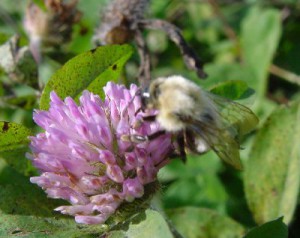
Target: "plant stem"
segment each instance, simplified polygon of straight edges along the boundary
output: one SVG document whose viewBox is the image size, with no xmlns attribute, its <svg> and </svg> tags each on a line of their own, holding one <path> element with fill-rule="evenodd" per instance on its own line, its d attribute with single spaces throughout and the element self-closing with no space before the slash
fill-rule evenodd
<svg viewBox="0 0 300 238">
<path fill-rule="evenodd" d="M 228 39 L 230 39 L 236 45 L 239 58 L 241 56 L 242 52 L 238 38 L 236 33 L 233 29 L 229 24 L 225 17 L 220 9 L 218 2 L 215 0 L 207 0 L 208 2 L 211 6 L 215 14 L 220 20 L 222 23 L 224 28 L 224 32 Z M 273 64 L 269 66 L 269 72 L 291 83 L 295 84 L 300 85 L 300 76 L 279 67 Z M 282 18 L 284 19 L 288 16 L 286 16 Z M 287 14 L 286 12 L 285 15 Z"/>
<path fill-rule="evenodd" d="M 281 68 L 273 64 L 272 64 L 269 69 L 269 72 L 291 83 L 296 84 L 300 86 L 300 76 L 295 74 L 291 72 Z"/>
</svg>

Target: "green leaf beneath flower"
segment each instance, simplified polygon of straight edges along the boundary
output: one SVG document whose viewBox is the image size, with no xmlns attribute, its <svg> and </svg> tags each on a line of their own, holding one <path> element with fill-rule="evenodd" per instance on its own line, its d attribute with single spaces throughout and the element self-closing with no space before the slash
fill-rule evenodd
<svg viewBox="0 0 300 238">
<path fill-rule="evenodd" d="M 31 133 L 31 131 L 22 125 L 15 123 L 1 121 L 0 124 L 0 158 L 4 160 L 18 171 L 24 174 L 32 174 L 33 170 L 32 166 L 30 165 L 29 160 L 25 159 L 25 154 L 27 151 L 29 142 L 28 137 Z"/>
<path fill-rule="evenodd" d="M 253 214 L 255 220 L 258 224 L 262 224 L 280 216 L 284 216 L 284 220 L 287 224 L 291 221 L 297 202 L 300 180 L 300 172 L 299 168 L 300 160 L 300 149 L 299 145 L 300 137 L 300 102 L 295 102 L 289 107 L 280 107 L 274 111 L 266 121 L 256 136 L 249 158 L 245 166 L 245 176 L 244 182 L 246 196 L 249 207 Z"/>
<path fill-rule="evenodd" d="M 181 234 L 186 238 L 205 238 L 209 237 L 218 238 L 240 238 L 245 232 L 244 228 L 239 224 L 228 217 L 222 216 L 212 210 L 202 208 L 190 207 L 181 207 L 183 208 L 172 209 L 167 212 L 172 222 Z"/>
<path fill-rule="evenodd" d="M 82 91 L 86 89 L 101 96 L 104 96 L 102 88 L 109 81 L 117 81 L 122 73 L 124 65 L 133 53 L 132 47 L 128 45 L 112 45 L 108 46 L 102 46 L 79 55 L 70 60 L 60 69 L 53 75 L 45 87 L 40 100 L 40 108 L 44 110 L 48 109 L 50 100 L 49 95 L 53 89 L 62 99 L 68 96 L 75 98 L 79 97 Z"/>
<path fill-rule="evenodd" d="M 262 225 L 251 230 L 244 238 L 287 238 L 288 236 L 288 229 L 286 225 L 284 224 L 282 220 L 283 219 L 282 217 L 272 221 L 268 222 Z"/>
<path fill-rule="evenodd" d="M 155 211 L 151 210 L 146 210 L 145 213 L 141 213 L 132 219 L 128 222 L 119 227 L 119 230 L 113 231 L 106 235 L 107 238 L 124 238 L 131 237 L 129 238 L 151 237 L 156 238 L 154 237 L 174 238 L 169 228 L 167 223 L 164 219 L 161 214 Z"/>
<path fill-rule="evenodd" d="M 28 152 L 28 146 L 26 145 L 22 146 L 20 146 L 20 147 L 13 150 L 5 151 L 0 152 L 0 159 L 4 159 L 9 166 L 10 166 L 21 174 L 29 176 L 29 175 L 33 175 L 36 174 L 36 168 L 33 167 L 31 161 L 25 157 L 26 152 Z"/>
<path fill-rule="evenodd" d="M 21 146 L 27 145 L 29 141 L 28 137 L 31 133 L 31 131 L 27 128 L 22 125 L 15 123 L 10 122 L 0 121 L 0 152 L 6 151 L 13 150 L 20 147 Z"/>
</svg>

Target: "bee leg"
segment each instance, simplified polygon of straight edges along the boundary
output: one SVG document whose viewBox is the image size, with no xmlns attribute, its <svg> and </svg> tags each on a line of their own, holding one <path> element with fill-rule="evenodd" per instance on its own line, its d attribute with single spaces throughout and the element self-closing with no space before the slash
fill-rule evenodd
<svg viewBox="0 0 300 238">
<path fill-rule="evenodd" d="M 192 152 L 194 153 L 198 153 L 197 148 L 196 150 L 195 139 L 195 135 L 189 130 L 185 130 L 184 134 L 185 140 L 185 144 L 188 149 Z"/>
<path fill-rule="evenodd" d="M 137 109 L 135 113 L 135 115 L 136 117 L 138 113 L 141 112 L 145 112 L 145 108 L 143 107 L 141 107 Z"/>
<path fill-rule="evenodd" d="M 162 130 L 158 131 L 150 135 L 146 136 L 148 140 L 149 141 L 150 141 L 159 137 L 160 136 L 165 134 L 167 132 L 165 130 Z"/>
<path fill-rule="evenodd" d="M 144 116 L 143 119 L 145 121 L 149 121 L 150 122 L 155 121 L 156 117 L 156 115 L 150 115 L 148 116 Z"/>
<path fill-rule="evenodd" d="M 125 141 L 130 141 L 136 143 L 141 143 L 153 140 L 166 133 L 166 131 L 162 130 L 161 130 L 147 136 L 139 135 L 123 135 L 122 134 L 121 139 Z"/>
<path fill-rule="evenodd" d="M 180 132 L 182 133 L 179 133 L 177 137 L 176 136 L 177 143 L 179 147 L 179 154 L 181 158 L 181 159 L 185 164 L 186 160 L 185 144 L 184 132 Z"/>
</svg>

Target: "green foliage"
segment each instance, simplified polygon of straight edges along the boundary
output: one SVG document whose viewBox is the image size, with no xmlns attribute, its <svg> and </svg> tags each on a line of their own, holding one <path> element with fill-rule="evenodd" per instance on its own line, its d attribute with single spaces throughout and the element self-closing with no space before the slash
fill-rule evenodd
<svg viewBox="0 0 300 238">
<path fill-rule="evenodd" d="M 31 161 L 28 160 L 25 156 L 29 149 L 27 144 L 22 145 L 24 146 L 20 146 L 17 148 L 12 149 L 14 150 L 2 151 L 0 153 L 0 159 L 4 159 L 9 166 L 20 173 L 21 174 L 28 176 L 34 175 L 37 173 L 35 168 L 32 166 Z"/>
<path fill-rule="evenodd" d="M 151 55 L 151 77 L 179 74 L 191 79 L 205 89 L 213 93 L 251 107 L 259 117 L 260 123 L 256 130 L 241 143 L 241 158 L 245 171 L 236 171 L 226 166 L 211 152 L 201 156 L 189 155 L 186 163 L 175 159 L 160 171 L 159 178 L 162 190 L 153 206 L 159 207 L 161 212 L 146 210 L 137 203 L 131 203 L 125 208 L 139 213 L 132 217 L 121 217 L 122 223 L 115 225 L 119 220 L 112 220 L 110 225 L 85 226 L 76 224 L 73 219 L 52 211 L 64 202 L 49 199 L 41 189 L 30 183 L 29 177 L 38 173 L 25 156 L 28 151 L 28 136 L 39 130 L 32 121 L 32 111 L 39 103 L 42 110 L 49 109 L 49 94 L 53 90 L 63 99 L 69 95 L 77 101 L 83 90 L 87 89 L 103 97 L 103 87 L 109 81 L 126 83 L 134 82 L 138 73 L 139 61 L 136 49 L 128 45 L 116 45 L 99 47 L 93 50 L 91 39 L 95 27 L 100 24 L 99 12 L 104 10 L 104 0 L 79 1 L 79 9 L 83 14 L 82 20 L 74 26 L 73 39 L 69 44 L 42 52 L 44 61 L 39 65 L 34 62 L 31 54 L 22 47 L 28 44 L 22 24 L 25 0 L 0 0 L 0 47 L 3 51 L 0 61 L 12 65 L 0 69 L 0 237 L 160 237 L 267 238 L 288 238 L 287 223 L 291 231 L 289 238 L 299 238 L 299 213 L 300 153 L 299 149 L 300 133 L 299 118 L 300 103 L 299 82 L 300 66 L 298 62 L 300 47 L 299 5 L 294 0 L 270 1 L 225 1 L 151 1 L 151 17 L 168 20 L 180 28 L 185 38 L 205 64 L 206 80 L 199 80 L 195 73 L 186 69 L 179 51 L 163 32 L 147 31 L 143 33 Z M 21 34 L 21 43 L 13 46 L 7 41 L 17 32 Z M 272 72 L 272 64 L 287 70 L 292 74 Z M 33 0 L 41 9 L 46 10 L 44 0 Z M 216 2 L 217 7 L 210 4 Z"/>
<path fill-rule="evenodd" d="M 106 234 L 106 238 L 124 238 L 128 237 L 133 238 L 145 237 L 146 238 L 157 237 L 161 237 L 172 238 L 173 236 L 167 223 L 164 218 L 159 212 L 150 210 L 146 210 L 145 213 L 141 213 L 135 217 L 132 218 L 124 224 L 116 228 L 112 231 Z"/>
<path fill-rule="evenodd" d="M 10 122 L 6 122 L 0 121 L 0 152 L 6 151 L 13 150 L 20 147 L 20 146 L 27 145 L 29 141 L 28 137 L 31 133 L 29 129 L 26 128 L 22 125 Z"/>
<path fill-rule="evenodd" d="M 233 100 L 237 100 L 241 99 L 245 97 L 247 98 L 251 92 L 251 91 L 248 87 L 247 83 L 243 82 L 245 81 L 237 80 L 235 81 L 231 80 L 233 81 L 229 81 L 217 84 L 210 90 L 213 93 L 217 95 L 221 95 L 226 98 Z"/>
<path fill-rule="evenodd" d="M 81 54 L 75 57 L 69 61 L 51 77 L 42 94 L 40 102 L 40 108 L 44 110 L 48 108 L 50 99 L 49 94 L 53 90 L 62 98 L 69 96 L 78 99 L 82 91 L 86 89 L 103 97 L 103 86 L 105 86 L 108 81 L 117 81 L 119 78 L 125 64 L 133 52 L 131 47 L 127 45 L 120 46 L 114 45 L 112 46 L 99 47 Z"/>
<path fill-rule="evenodd" d="M 215 87 L 215 85 L 227 83 L 227 81 L 242 81 L 246 83 L 249 87 L 248 82 L 252 81 L 253 75 L 249 68 L 245 66 L 239 64 L 233 63 L 232 64 L 222 63 L 214 64 L 216 63 L 211 63 L 206 65 L 205 69 L 208 74 L 208 78 L 204 81 L 198 83 L 200 84 L 204 87 L 209 89 Z"/>
<path fill-rule="evenodd" d="M 0 31 L 0 45 L 5 43 L 10 37 L 10 36 L 4 33 L 1 33 Z"/>
<path fill-rule="evenodd" d="M 244 238 L 287 238 L 288 236 L 288 229 L 286 225 L 282 222 L 282 217 L 272 221 L 268 222 L 262 225 L 251 230 Z"/>
<path fill-rule="evenodd" d="M 168 182 L 175 180 L 172 184 L 165 189 L 164 194 L 162 198 L 166 208 L 174 208 L 184 206 L 203 206 L 215 209 L 221 212 L 225 210 L 225 203 L 228 199 L 228 195 L 225 190 L 220 179 L 216 176 L 219 171 L 221 166 L 219 161 L 214 153 L 209 153 L 200 157 L 198 156 L 189 156 L 185 165 L 180 161 L 174 161 L 160 172 L 162 182 Z"/>
<path fill-rule="evenodd" d="M 5 161 L 15 169 L 24 174 L 28 174 L 32 172 L 32 167 L 29 162 L 24 156 L 28 148 L 29 141 L 28 136 L 31 135 L 31 131 L 27 128 L 22 125 L 15 123 L 4 122 L 0 122 L 0 158 L 4 159 Z"/>
<path fill-rule="evenodd" d="M 32 2 L 36 4 L 38 6 L 44 11 L 46 11 L 47 7 L 46 9 L 45 2 L 42 0 L 32 0 Z"/>
<path fill-rule="evenodd" d="M 265 95 L 267 88 L 267 81 L 268 69 L 272 61 L 275 52 L 278 45 L 279 39 L 281 35 L 281 23 L 280 14 L 278 10 L 273 9 L 269 9 L 265 10 L 257 7 L 253 7 L 245 18 L 242 23 L 241 41 L 242 45 L 244 59 L 246 64 L 250 69 L 253 74 L 252 80 L 248 81 L 250 87 L 255 88 L 255 89 L 260 99 L 262 97 Z"/>
<path fill-rule="evenodd" d="M 224 216 L 220 216 L 217 212 L 208 209 L 189 207 L 184 207 L 180 208 L 174 209 L 168 211 L 167 213 L 174 225 L 183 236 L 187 238 L 205 238 L 209 237 L 220 238 L 240 238 L 245 232 L 244 228 L 241 225 L 229 218 Z"/>
<path fill-rule="evenodd" d="M 34 95 L 24 95 L 26 96 L 21 96 L 10 98 L 4 98 L 3 101 L 5 103 L 8 105 L 17 107 L 22 108 L 26 110 L 29 110 L 34 108 L 37 106 L 37 102 L 36 101 L 37 97 Z"/>
<path fill-rule="evenodd" d="M 300 127 L 299 123 L 300 117 L 300 106 L 299 102 L 295 102 L 289 107 L 281 107 L 275 110 L 265 122 L 255 138 L 254 144 L 245 167 L 245 190 L 249 206 L 257 223 L 262 224 L 279 216 L 283 216 L 286 223 L 290 223 L 297 203 L 297 197 L 299 189 L 300 175 L 299 167 L 300 161 L 300 152 L 299 145 L 295 142 L 300 140 Z"/>
</svg>

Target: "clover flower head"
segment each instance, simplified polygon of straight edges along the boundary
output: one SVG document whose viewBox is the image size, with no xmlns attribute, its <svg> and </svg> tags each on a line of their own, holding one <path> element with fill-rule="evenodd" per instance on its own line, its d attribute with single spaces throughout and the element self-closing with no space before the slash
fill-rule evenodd
<svg viewBox="0 0 300 238">
<path fill-rule="evenodd" d="M 75 217 L 76 222 L 88 224 L 100 224 L 105 222 L 118 208 L 122 203 L 129 203 L 138 198 L 143 198 L 145 185 L 156 181 L 158 170 L 167 163 L 167 157 L 173 149 L 170 135 L 166 134 L 148 142 L 138 143 L 122 139 L 122 136 L 135 134 L 142 135 L 149 135 L 160 129 L 157 122 L 141 122 L 144 113 L 140 110 L 141 104 L 141 98 L 135 94 L 139 87 L 133 84 L 128 90 L 124 86 L 108 83 L 104 88 L 105 98 L 104 102 L 98 96 L 84 90 L 78 105 L 68 96 L 63 102 L 55 92 L 51 92 L 51 99 L 49 111 L 34 111 L 34 121 L 46 131 L 31 138 L 31 153 L 26 154 L 41 174 L 36 177 L 31 177 L 31 181 L 44 189 L 49 197 L 68 200 L 71 205 L 58 207 L 55 210 Z"/>
</svg>

